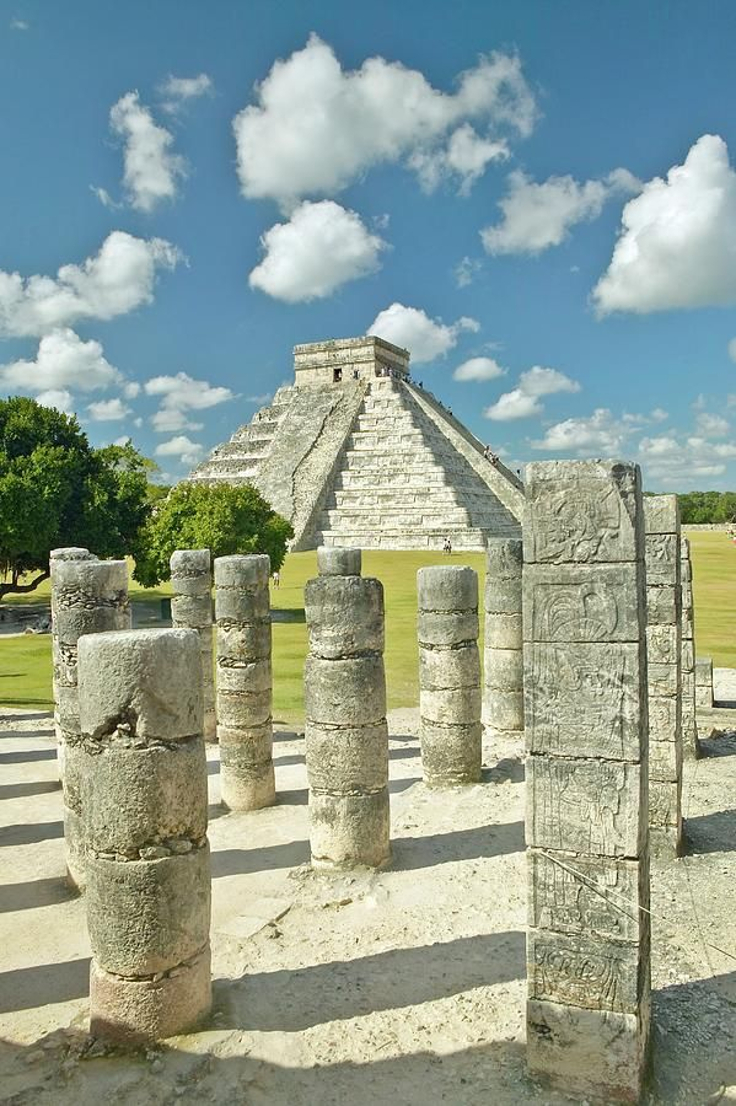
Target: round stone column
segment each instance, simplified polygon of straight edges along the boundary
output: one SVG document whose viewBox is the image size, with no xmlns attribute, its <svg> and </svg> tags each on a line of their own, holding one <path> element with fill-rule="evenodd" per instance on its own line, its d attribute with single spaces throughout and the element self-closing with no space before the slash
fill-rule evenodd
<svg viewBox="0 0 736 1106">
<path fill-rule="evenodd" d="M 384 663 L 384 611 L 383 588 L 379 580 L 360 577 L 360 550 L 319 550 L 318 563 L 322 576 L 308 581 L 305 590 L 305 610 L 309 636 L 309 652 L 305 666 L 305 740 L 309 793 L 311 863 L 317 868 L 336 869 L 358 866 L 379 867 L 390 859 L 390 826 L 388 780 L 388 741 Z M 338 574 L 341 567 L 350 571 L 349 575 Z"/>
<path fill-rule="evenodd" d="M 87 883 L 87 920 L 93 955 L 90 990 L 92 1034 L 112 1039 L 131 1042 L 161 1039 L 193 1028 L 210 1010 L 210 872 L 207 836 L 207 770 L 203 737 L 199 638 L 193 630 L 160 629 L 88 636 L 79 641 L 79 677 Z"/>
<path fill-rule="evenodd" d="M 176 550 L 170 558 L 172 594 L 172 623 L 175 628 L 190 628 L 197 631 L 200 641 L 203 687 L 204 719 L 204 737 L 207 742 L 217 742 L 213 661 L 213 632 L 211 555 L 208 549 L 196 550 Z"/>
<path fill-rule="evenodd" d="M 52 607 L 54 646 L 56 709 L 63 753 L 64 828 L 68 879 L 73 886 L 81 890 L 85 885 L 85 864 L 82 815 L 78 673 L 78 644 L 83 635 L 130 629 L 131 615 L 128 600 L 128 569 L 126 561 L 102 561 L 87 558 L 65 559 L 57 555 L 51 559 Z"/>
<path fill-rule="evenodd" d="M 462 566 L 431 566 L 418 570 L 418 627 L 420 666 L 420 738 L 424 779 L 429 787 L 443 787 L 479 782 L 481 773 L 482 753 L 480 663 L 477 641 L 479 632 L 477 575 L 471 568 Z"/>
<path fill-rule="evenodd" d="M 268 555 L 233 555 L 214 559 L 217 632 L 217 730 L 220 747 L 222 802 L 231 809 L 242 811 L 259 809 L 275 803 L 275 785 L 272 752 L 272 687 L 270 598 L 269 594 L 270 562 Z"/>
<path fill-rule="evenodd" d="M 487 549 L 484 600 L 485 613 L 483 722 L 485 726 L 510 735 L 524 732 L 523 678 L 522 579 L 523 557 L 522 541 L 514 539 L 489 540 Z"/>
<path fill-rule="evenodd" d="M 54 561 L 95 561 L 97 557 L 84 547 L 63 547 L 50 551 L 51 605 L 52 661 L 52 693 L 54 704 L 54 725 L 57 742 L 57 755 L 59 779 L 63 783 L 65 753 L 58 709 L 59 697 L 58 687 L 69 686 L 66 682 L 70 676 L 62 665 L 62 655 L 60 651 L 57 629 L 58 625 L 58 616 L 55 609 Z M 76 681 L 76 672 L 73 677 Z"/>
</svg>

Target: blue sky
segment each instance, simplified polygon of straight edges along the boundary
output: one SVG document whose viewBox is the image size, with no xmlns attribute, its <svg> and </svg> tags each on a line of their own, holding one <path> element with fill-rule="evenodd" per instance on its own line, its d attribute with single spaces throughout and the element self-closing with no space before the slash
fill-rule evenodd
<svg viewBox="0 0 736 1106">
<path fill-rule="evenodd" d="M 733 488 L 736 469 L 736 6 L 730 3 L 452 2 L 290 3 L 169 0 L 54 4 L 0 2 L 0 149 L 0 379 L 3 393 L 23 392 L 77 413 L 95 445 L 130 437 L 173 480 L 228 436 L 290 376 L 293 344 L 373 331 L 412 349 L 415 375 L 512 464 L 553 457 L 620 456 L 640 461 L 650 489 Z"/>
</svg>

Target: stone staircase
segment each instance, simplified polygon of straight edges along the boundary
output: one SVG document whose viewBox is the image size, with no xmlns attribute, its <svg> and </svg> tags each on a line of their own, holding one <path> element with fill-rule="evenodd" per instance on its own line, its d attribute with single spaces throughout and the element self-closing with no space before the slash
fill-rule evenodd
<svg viewBox="0 0 736 1106">
<path fill-rule="evenodd" d="M 318 523 L 317 543 L 332 546 L 356 545 L 365 548 L 412 549 L 440 549 L 448 535 L 455 549 L 484 550 L 488 534 L 518 536 L 520 525 L 463 455 L 454 447 L 436 418 L 429 418 L 403 380 L 377 379 L 372 383 L 343 451 L 342 459 Z"/>
<path fill-rule="evenodd" d="M 198 482 L 228 482 L 236 484 L 253 481 L 268 456 L 282 421 L 291 404 L 295 388 L 290 385 L 279 389 L 275 394 L 271 404 L 257 411 L 251 423 L 240 427 L 229 441 L 214 449 L 208 458 L 193 470 L 187 480 Z"/>
</svg>

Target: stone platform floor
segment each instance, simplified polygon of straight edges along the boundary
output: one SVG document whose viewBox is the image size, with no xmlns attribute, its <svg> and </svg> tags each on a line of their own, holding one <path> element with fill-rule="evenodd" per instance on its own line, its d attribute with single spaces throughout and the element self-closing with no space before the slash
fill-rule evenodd
<svg viewBox="0 0 736 1106">
<path fill-rule="evenodd" d="M 392 713 L 391 778 L 393 865 L 383 872 L 332 877 L 310 873 L 308 861 L 307 795 L 301 736 L 280 728 L 274 745 L 279 805 L 248 815 L 224 814 L 219 806 L 218 749 L 209 748 L 213 886 L 213 959 L 215 1007 L 208 1027 L 145 1052 L 111 1055 L 86 1036 L 88 945 L 82 899 L 71 896 L 63 884 L 63 837 L 52 728 L 49 715 L 17 710 L 0 713 L 0 1101 L 15 1106 L 97 1106 L 104 1098 L 125 1105 L 184 1103 L 278 1105 L 295 1104 L 517 1106 L 568 1101 L 545 1092 L 526 1077 L 524 1065 L 525 931 L 524 774 L 520 748 L 488 738 L 482 784 L 441 794 L 422 785 L 415 710 Z M 736 710 L 717 709 L 702 718 L 703 732 L 721 731 L 704 741 L 705 758 L 686 764 L 684 799 L 690 854 L 653 871 L 654 1090 L 650 1102 L 674 1105 L 736 1101 Z M 736 700 L 736 674 L 718 674 L 723 700 Z"/>
</svg>

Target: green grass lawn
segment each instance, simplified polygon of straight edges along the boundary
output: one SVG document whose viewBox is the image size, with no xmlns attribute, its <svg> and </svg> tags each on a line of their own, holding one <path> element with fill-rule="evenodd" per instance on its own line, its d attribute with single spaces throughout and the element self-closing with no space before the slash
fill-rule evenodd
<svg viewBox="0 0 736 1106">
<path fill-rule="evenodd" d="M 418 648 L 416 638 L 416 573 L 418 568 L 435 563 L 469 564 L 479 572 L 482 598 L 484 557 L 480 554 L 454 554 L 448 557 L 438 552 L 365 552 L 363 558 L 363 574 L 379 577 L 384 585 L 386 609 L 386 672 L 390 707 L 412 705 L 418 701 Z M 272 591 L 272 607 L 287 612 L 294 621 L 274 622 L 274 717 L 284 721 L 299 721 L 303 715 L 302 671 L 307 648 L 307 635 L 303 609 L 303 590 L 305 581 L 316 574 L 316 552 L 289 554 L 281 572 L 281 588 Z M 51 640 L 49 635 L 28 635 L 0 640 L 0 706 L 51 707 Z M 133 603 L 149 603 L 171 593 L 167 583 L 156 590 L 143 590 L 131 579 L 130 596 Z M 49 585 L 46 581 L 32 596 L 17 597 L 17 602 L 49 603 Z"/>
<path fill-rule="evenodd" d="M 710 656 L 716 666 L 736 667 L 736 545 L 724 531 L 684 531 L 691 543 L 695 618 L 696 654 L 700 656 Z"/>
<path fill-rule="evenodd" d="M 440 553 L 366 552 L 363 558 L 363 574 L 376 576 L 384 583 L 386 607 L 386 671 L 390 707 L 409 706 L 418 702 L 418 651 L 416 637 L 416 571 L 422 566 L 435 563 L 469 564 L 479 572 L 481 593 L 483 585 L 483 556 L 479 554 L 444 556 Z M 736 668 L 736 545 L 723 532 L 697 532 L 689 534 L 693 552 L 696 637 L 696 653 L 713 656 L 714 664 Z M 274 622 L 274 717 L 284 721 L 299 721 L 303 713 L 302 669 L 307 646 L 306 626 L 303 620 L 303 589 L 305 581 L 316 574 L 316 553 L 289 554 L 281 573 L 281 587 L 271 592 L 273 608 L 288 612 L 293 621 Z M 51 707 L 51 636 L 28 636 L 0 639 L 0 706 Z M 142 589 L 131 580 L 131 600 L 136 603 L 154 603 L 171 592 L 168 583 L 155 590 Z M 49 588 L 48 581 L 33 594 L 17 601 L 48 603 Z"/>
</svg>

